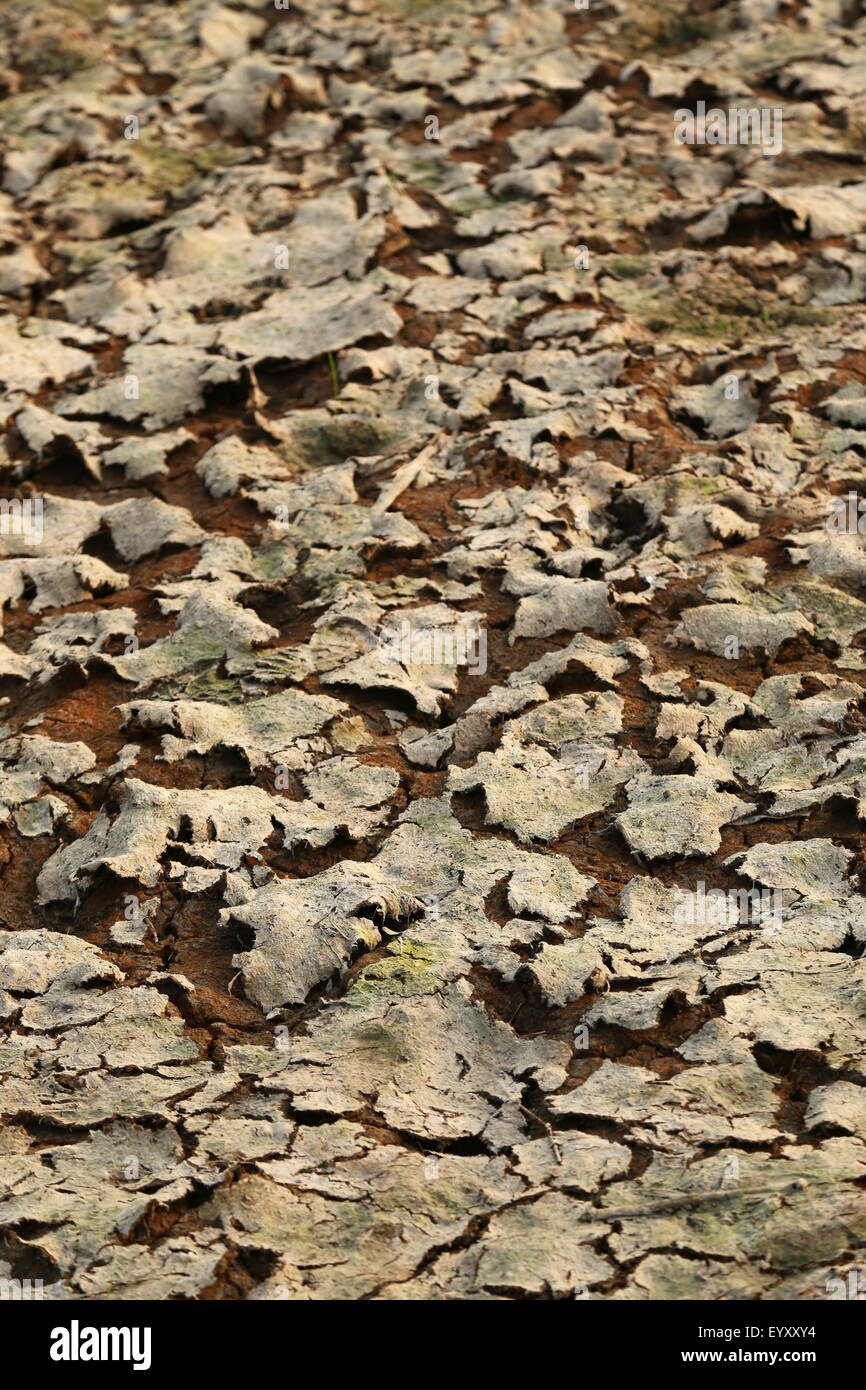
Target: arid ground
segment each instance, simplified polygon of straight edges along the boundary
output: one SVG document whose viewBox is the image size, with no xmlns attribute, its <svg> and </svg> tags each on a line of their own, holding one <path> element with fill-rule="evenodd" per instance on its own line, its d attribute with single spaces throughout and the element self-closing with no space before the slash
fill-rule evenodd
<svg viewBox="0 0 866 1390">
<path fill-rule="evenodd" d="M 866 1296 L 866 884 L 860 817 L 866 815 L 866 22 L 847 0 L 696 2 L 323 0 L 3 3 L 0 7 L 0 385 L 5 442 L 0 447 L 0 733 L 0 1293 L 29 1278 L 51 1299 L 781 1300 Z"/>
</svg>

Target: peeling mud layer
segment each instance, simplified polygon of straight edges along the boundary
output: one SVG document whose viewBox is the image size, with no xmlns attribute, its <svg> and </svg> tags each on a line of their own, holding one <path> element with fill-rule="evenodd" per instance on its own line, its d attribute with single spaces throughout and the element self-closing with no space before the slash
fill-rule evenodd
<svg viewBox="0 0 866 1390">
<path fill-rule="evenodd" d="M 29 1277 L 52 1299 L 809 1300 L 851 1289 L 866 1259 L 866 907 L 861 828 L 866 806 L 866 166 L 866 20 L 846 1 L 691 3 L 322 0 L 31 5 L 0 4 L 0 385 L 5 432 L 0 451 L 0 874 L 0 1292 Z M 757 111 L 722 140 L 716 114 Z"/>
</svg>

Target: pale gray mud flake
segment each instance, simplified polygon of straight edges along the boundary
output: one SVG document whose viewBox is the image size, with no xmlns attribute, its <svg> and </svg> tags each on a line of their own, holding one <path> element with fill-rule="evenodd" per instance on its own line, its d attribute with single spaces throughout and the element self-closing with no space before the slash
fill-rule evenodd
<svg viewBox="0 0 866 1390">
<path fill-rule="evenodd" d="M 250 446 L 235 436 L 229 436 L 215 445 L 204 454 L 196 466 L 196 471 L 210 493 L 219 498 L 236 492 L 242 483 L 255 481 L 287 478 L 289 469 L 274 452 L 262 446 Z"/>
<path fill-rule="evenodd" d="M 147 430 L 161 430 L 182 420 L 188 413 L 201 409 L 208 389 L 215 389 L 240 380 L 241 366 L 224 357 L 208 355 L 201 348 L 149 343 L 130 345 L 123 357 L 123 373 L 105 383 L 75 396 L 65 396 L 56 406 L 58 414 L 66 416 L 104 416 L 130 422 L 141 421 Z"/>
<path fill-rule="evenodd" d="M 675 395 L 671 402 L 671 411 L 691 421 L 700 422 L 709 437 L 719 439 L 742 431 L 758 417 L 758 406 L 752 395 L 749 383 L 740 381 L 735 373 L 731 373 L 727 379 L 722 378 L 711 386 L 699 386 L 687 387 Z"/>
<path fill-rule="evenodd" d="M 237 787 L 223 790 L 176 790 L 126 778 L 119 790 L 119 814 L 113 820 L 102 810 L 82 839 L 55 851 L 39 875 L 37 884 L 42 902 L 72 901 L 100 870 L 107 869 L 120 878 L 131 878 L 150 888 L 156 885 L 161 875 L 160 859 L 167 851 L 182 855 L 178 868 L 191 851 L 203 867 L 238 870 L 245 856 L 258 851 L 282 822 L 288 844 L 303 836 L 305 805 L 272 795 L 258 786 Z"/>
<path fill-rule="evenodd" d="M 866 970 L 862 960 L 853 960 L 843 953 L 816 951 L 806 956 L 799 949 L 781 946 L 774 950 L 751 949 L 732 963 L 720 962 L 720 984 L 748 986 L 746 993 L 725 999 L 725 1016 L 737 1032 L 751 1041 L 770 1045 L 780 1051 L 817 1053 L 836 1069 L 848 1069 L 862 1077 L 864 1049 L 866 1042 Z"/>
<path fill-rule="evenodd" d="M 739 651 L 740 647 L 747 649 L 759 648 L 772 657 L 783 643 L 801 633 L 810 635 L 816 630 L 803 613 L 783 606 L 768 607 L 758 600 L 748 603 L 722 603 L 692 607 L 683 612 L 681 625 L 672 633 L 673 638 L 720 657 Z"/>
<path fill-rule="evenodd" d="M 218 330 L 217 345 L 233 356 L 254 363 L 267 358 L 300 362 L 352 345 L 364 339 L 377 336 L 394 337 L 402 324 L 395 310 L 370 286 L 357 286 L 345 281 L 336 281 L 326 286 L 280 291 L 271 296 L 260 310 L 230 322 Z"/>
<path fill-rule="evenodd" d="M 643 772 L 625 787 L 629 801 L 628 809 L 616 816 L 616 822 L 630 847 L 652 859 L 714 854 L 721 844 L 721 828 L 743 817 L 751 808 L 749 804 L 731 794 L 717 790 L 712 784 L 697 776 L 659 776 Z"/>
<path fill-rule="evenodd" d="M 0 320 L 0 381 L 4 388 L 4 402 L 8 410 L 18 403 L 24 404 L 28 396 L 38 392 L 44 385 L 62 383 L 70 378 L 92 373 L 95 362 L 89 353 L 72 346 L 47 333 L 22 333 L 14 316 L 9 315 Z"/>
<path fill-rule="evenodd" d="M 575 1222 L 576 1202 L 562 1194 L 549 1194 L 532 1203 L 516 1205 L 505 1212 L 495 1214 L 478 1246 L 475 1287 L 539 1295 L 550 1292 L 561 1297 L 608 1281 L 616 1271 L 612 1261 L 595 1253 L 594 1245 L 610 1231 L 603 1221 L 593 1224 Z"/>
<path fill-rule="evenodd" d="M 576 822 L 601 810 L 615 799 L 618 788 L 630 779 L 642 764 L 636 754 L 617 754 L 611 749 L 590 745 L 588 758 L 582 766 L 561 761 L 537 745 L 522 746 L 516 739 L 509 739 L 494 753 L 481 753 L 471 768 L 450 767 L 447 786 L 451 792 L 470 792 L 477 788 L 483 791 L 487 808 L 484 822 L 509 829 L 523 842 L 555 840 Z"/>
<path fill-rule="evenodd" d="M 609 976 L 601 956 L 596 948 L 587 939 L 576 939 L 557 944 L 543 944 L 538 953 L 526 967 L 548 1006 L 559 1007 L 577 1000 L 590 991 L 596 992 L 607 985 Z"/>
<path fill-rule="evenodd" d="M 221 660 L 226 659 L 228 666 L 235 660 L 245 666 L 253 660 L 253 648 L 279 636 L 278 629 L 262 621 L 253 610 L 218 594 L 195 592 L 183 605 L 171 634 L 123 656 L 105 658 L 122 679 L 130 681 L 139 689 L 147 689 L 160 680 L 175 681 L 182 686 L 190 684 L 194 675 L 205 669 L 213 670 Z"/>
<path fill-rule="evenodd" d="M 194 1298 L 213 1283 L 218 1267 L 229 1250 L 214 1227 L 191 1236 L 170 1237 L 153 1250 L 141 1244 L 116 1247 L 107 1260 L 100 1260 L 74 1276 L 74 1290 L 68 1293 L 69 1298 L 137 1300 L 176 1297 Z"/>
<path fill-rule="evenodd" d="M 516 913 L 530 913 L 553 921 L 566 920 L 589 894 L 595 882 L 590 876 L 579 873 L 566 858 L 557 855 L 544 856 L 529 856 L 514 869 L 509 880 L 507 895 L 509 907 Z"/>
<path fill-rule="evenodd" d="M 128 576 L 114 569 L 94 556 L 84 554 L 77 556 L 58 556 L 47 558 L 0 560 L 0 601 L 4 607 L 13 604 L 30 590 L 34 592 L 28 608 L 32 612 L 40 612 L 52 607 L 59 607 L 92 598 L 94 595 L 124 589 L 128 582 Z"/>
<path fill-rule="evenodd" d="M 776 1137 L 775 1114 L 778 1102 L 772 1078 L 748 1056 L 738 1061 L 703 1064 L 666 1079 L 645 1068 L 606 1061 L 580 1086 L 550 1100 L 550 1110 L 557 1115 L 606 1117 L 633 1130 L 649 1128 L 661 1148 L 683 1141 L 719 1143 L 732 1137 L 741 1141 L 768 1142 Z"/>
<path fill-rule="evenodd" d="M 75 938 L 60 936 L 47 930 L 0 933 L 0 987 L 6 999 L 7 1010 L 22 1007 L 29 1012 L 35 1026 L 41 1026 L 42 1018 L 33 1016 L 34 1001 L 40 998 L 54 1000 L 62 999 L 61 1012 L 68 1014 L 68 1023 L 77 1022 L 72 997 L 77 993 L 77 1004 L 92 1002 L 96 996 L 91 995 L 88 1002 L 84 987 L 97 981 L 112 982 L 122 978 L 117 968 L 101 956 L 96 947 Z"/>
<path fill-rule="evenodd" d="M 141 729 L 169 729 L 162 739 L 162 756 L 166 761 L 174 762 L 194 754 L 204 755 L 216 747 L 241 750 L 251 769 L 269 763 L 293 767 L 304 766 L 305 742 L 348 709 L 344 704 L 328 696 L 311 696 L 300 690 L 288 690 L 279 694 L 237 704 L 223 705 L 207 701 L 188 701 L 138 700 L 120 707 L 125 723 L 133 723 Z"/>
<path fill-rule="evenodd" d="M 114 546 L 124 562 L 131 563 L 168 545 L 187 546 L 200 544 L 206 534 L 185 508 L 169 506 L 155 498 L 142 499 L 129 499 L 105 510 L 102 519 L 109 529 Z"/>
<path fill-rule="evenodd" d="M 789 889 L 804 897 L 821 899 L 846 897 L 853 889 L 846 879 L 847 867 L 852 857 L 851 851 L 833 844 L 831 840 L 817 838 L 793 843 L 761 843 L 742 853 L 734 855 L 726 863 L 736 865 L 738 874 L 778 890 Z"/>
<path fill-rule="evenodd" d="M 302 1003 L 313 986 L 337 974 L 362 946 L 371 951 L 382 939 L 381 927 L 387 922 L 403 923 L 422 906 L 410 895 L 396 890 L 375 866 L 340 864 L 311 880 L 275 880 L 257 890 L 248 903 L 227 910 L 227 919 L 256 933 L 254 949 L 233 958 L 242 971 L 247 994 L 267 1012 L 282 1005 Z"/>
<path fill-rule="evenodd" d="M 270 1251 L 279 1256 L 274 1273 L 261 1286 L 255 1297 L 350 1299 L 373 1295 L 379 1286 L 393 1280 L 399 1289 L 410 1289 L 414 1273 L 427 1255 L 446 1247 L 462 1235 L 471 1219 L 505 1207 L 522 1193 L 523 1185 L 507 1171 L 506 1160 L 445 1155 L 432 1168 L 420 1153 L 399 1149 L 388 1153 L 381 1148 L 373 1154 L 341 1162 L 339 1167 L 349 1200 L 334 1201 L 314 1192 L 296 1192 L 264 1177 L 245 1176 L 234 1187 L 223 1187 L 206 1207 L 206 1221 L 219 1229 L 222 1239 L 241 1248 Z"/>
<path fill-rule="evenodd" d="M 13 1226 L 24 1219 L 38 1221 L 45 1230 L 31 1240 L 35 1248 L 46 1253 L 65 1274 L 71 1272 L 79 1262 L 90 1263 L 113 1241 L 119 1242 L 155 1203 L 179 1198 L 191 1189 L 191 1180 L 184 1160 L 181 1139 L 170 1125 L 151 1132 L 121 1120 L 79 1142 L 42 1150 L 38 1159 L 31 1157 L 26 1166 L 18 1159 L 18 1173 L 14 1176 L 8 1160 L 0 1160 L 7 1171 L 6 1195 L 0 1198 L 0 1226 Z"/>
<path fill-rule="evenodd" d="M 431 1140 L 478 1136 L 490 1130 L 490 1142 L 498 1148 L 525 1136 L 525 1121 L 519 1105 L 528 1078 L 548 1087 L 562 1084 L 568 1051 L 562 1044 L 544 1039 L 523 1039 L 470 998 L 469 984 L 459 980 L 444 987 L 436 981 L 435 968 L 416 958 L 402 963 L 398 958 L 387 973 L 375 970 L 351 992 L 345 1006 L 326 1011 L 314 1021 L 308 1038 L 287 1038 L 284 1052 L 273 1051 L 279 1073 L 268 1082 L 291 1090 L 296 1113 L 323 1112 L 336 1116 L 353 1112 L 369 1102 L 390 1126 Z M 233 1063 L 244 1071 L 247 1059 L 233 1051 Z M 389 984 L 402 982 L 404 987 L 395 996 Z M 249 1060 L 266 1066 L 266 1056 Z"/>
<path fill-rule="evenodd" d="M 93 657 L 103 656 L 106 644 L 117 638 L 122 638 L 125 646 L 134 646 L 136 617 L 134 610 L 127 608 L 111 608 L 88 612 L 48 616 L 34 628 L 34 638 L 28 651 L 28 659 L 33 665 L 39 683 L 44 684 L 53 679 L 61 669 L 74 664 L 83 670 Z"/>
<path fill-rule="evenodd" d="M 559 578 L 550 579 L 539 573 L 506 582 L 505 588 L 520 596 L 510 641 L 525 637 L 541 637 L 564 630 L 573 632 L 588 628 L 595 632 L 609 633 L 617 628 L 616 614 L 609 604 L 607 584 L 599 581 Z"/>
<path fill-rule="evenodd" d="M 614 1185 L 593 1210 L 593 1219 L 622 1221 L 609 1246 L 617 1260 L 630 1259 L 652 1250 L 671 1251 L 679 1246 L 696 1255 L 736 1261 L 738 1268 L 752 1269 L 765 1264 L 782 1275 L 834 1260 L 846 1250 L 854 1232 L 863 1225 L 862 1204 L 854 1184 L 863 1170 L 863 1145 L 849 1139 L 832 1139 L 814 1149 L 786 1146 L 777 1157 L 737 1151 L 736 1181 L 731 1181 L 728 1155 L 723 1150 L 694 1164 L 691 1155 L 654 1159 L 647 1172 L 631 1185 L 629 1194 Z"/>
</svg>

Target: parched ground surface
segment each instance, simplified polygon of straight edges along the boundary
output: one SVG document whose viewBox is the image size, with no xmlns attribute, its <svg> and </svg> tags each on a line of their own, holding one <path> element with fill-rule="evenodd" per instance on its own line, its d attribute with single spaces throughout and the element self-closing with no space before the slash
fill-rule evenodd
<svg viewBox="0 0 866 1390">
<path fill-rule="evenodd" d="M 858 532 L 827 528 L 829 498 L 866 494 L 866 23 L 849 3 L 472 3 L 112 4 L 0 5 L 2 485 L 7 504 L 0 544 L 2 735 L 0 750 L 0 1277 L 42 1279 L 48 1298 L 811 1299 L 856 1282 L 866 1230 L 864 896 L 866 552 Z M 783 147 L 677 144 L 674 111 L 699 102 L 781 112 Z"/>
</svg>

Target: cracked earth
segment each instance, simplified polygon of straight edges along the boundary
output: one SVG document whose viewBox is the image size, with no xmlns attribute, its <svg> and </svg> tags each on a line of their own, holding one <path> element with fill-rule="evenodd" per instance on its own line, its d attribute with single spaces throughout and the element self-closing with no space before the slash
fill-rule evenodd
<svg viewBox="0 0 866 1390">
<path fill-rule="evenodd" d="M 866 815 L 866 559 L 856 500 L 866 494 L 866 20 L 843 0 L 682 4 L 373 0 L 123 5 L 83 0 L 47 7 L 0 4 L 0 388 L 3 393 L 0 694 L 0 1279 L 42 1279 L 47 1299 L 816 1299 L 859 1276 L 866 1236 L 866 878 L 859 821 Z M 778 112 L 782 146 L 677 143 L 675 112 L 697 102 Z"/>
</svg>

